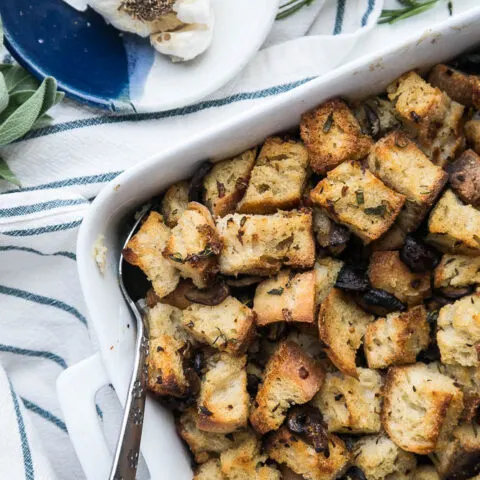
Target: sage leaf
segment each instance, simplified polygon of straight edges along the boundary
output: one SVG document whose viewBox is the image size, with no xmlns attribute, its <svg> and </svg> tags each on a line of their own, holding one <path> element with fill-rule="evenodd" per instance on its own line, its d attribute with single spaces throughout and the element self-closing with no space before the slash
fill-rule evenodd
<svg viewBox="0 0 480 480">
<path fill-rule="evenodd" d="M 21 85 L 25 83 L 31 81 L 31 75 L 25 70 L 21 67 L 17 65 L 8 65 L 4 70 L 3 72 L 8 91 L 10 94 L 16 89 L 22 89 L 27 88 Z M 32 88 L 36 88 L 34 85 Z"/>
<path fill-rule="evenodd" d="M 46 105 L 51 106 L 55 100 L 56 82 L 52 77 L 47 77 L 42 83 L 35 93 L 32 95 L 23 103 L 0 124 L 0 145 L 5 145 L 12 142 L 25 135 L 32 127 L 39 116 L 46 111 Z"/>
<path fill-rule="evenodd" d="M 0 72 L 0 113 L 4 111 L 8 105 L 9 101 L 8 89 L 7 89 L 5 81 L 3 76 Z"/>
<path fill-rule="evenodd" d="M 19 181 L 15 175 L 10 169 L 4 159 L 0 157 L 0 178 L 18 186 L 22 186 L 21 185 Z"/>
</svg>

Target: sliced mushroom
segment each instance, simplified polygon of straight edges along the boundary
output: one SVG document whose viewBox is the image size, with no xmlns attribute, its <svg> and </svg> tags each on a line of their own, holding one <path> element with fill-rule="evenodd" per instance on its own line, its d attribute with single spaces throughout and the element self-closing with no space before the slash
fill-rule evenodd
<svg viewBox="0 0 480 480">
<path fill-rule="evenodd" d="M 265 279 L 265 277 L 255 276 L 242 276 L 244 277 L 234 278 L 228 278 L 225 280 L 226 284 L 232 287 L 237 288 L 242 288 L 251 286 L 255 285 L 259 283 Z"/>
<path fill-rule="evenodd" d="M 352 465 L 345 473 L 341 478 L 341 480 L 367 480 L 367 478 L 364 473 L 359 467 L 353 466 Z"/>
<path fill-rule="evenodd" d="M 190 301 L 194 303 L 210 306 L 215 306 L 220 304 L 229 296 L 230 292 L 229 287 L 222 282 L 218 282 L 207 289 L 198 289 L 193 287 L 185 292 L 185 298 Z"/>
<path fill-rule="evenodd" d="M 304 405 L 304 406 L 295 407 L 290 410 L 288 414 L 286 423 L 287 427 L 291 432 L 296 434 L 303 440 L 314 448 L 317 453 L 323 453 L 326 458 L 328 458 L 330 453 L 329 451 L 328 432 L 321 413 L 319 410 L 313 407 Z"/>
<path fill-rule="evenodd" d="M 362 292 L 368 290 L 369 284 L 367 273 L 365 269 L 361 267 L 356 266 L 349 264 L 345 264 L 340 271 L 337 277 L 335 285 L 338 288 L 346 290 Z"/>
<path fill-rule="evenodd" d="M 384 315 L 396 311 L 406 311 L 406 305 L 393 295 L 381 289 L 370 288 L 364 294 L 359 294 L 356 298 L 357 303 L 365 310 L 370 313 L 377 315 Z"/>
<path fill-rule="evenodd" d="M 453 287 L 447 287 L 439 289 L 438 292 L 444 297 L 455 300 L 467 295 L 471 294 L 474 290 L 474 286 L 470 286 L 466 287 L 457 288 Z"/>
<path fill-rule="evenodd" d="M 436 250 L 429 246 L 410 236 L 407 236 L 404 244 L 400 252 L 400 258 L 409 268 L 412 272 L 419 273 L 423 273 L 427 271 L 432 270 L 440 263 L 441 255 Z"/>
</svg>

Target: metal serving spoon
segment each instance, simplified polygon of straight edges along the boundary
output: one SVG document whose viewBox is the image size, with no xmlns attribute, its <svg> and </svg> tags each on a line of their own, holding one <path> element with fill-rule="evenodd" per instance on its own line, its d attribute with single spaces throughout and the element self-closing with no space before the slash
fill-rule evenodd
<svg viewBox="0 0 480 480">
<path fill-rule="evenodd" d="M 147 378 L 148 374 L 146 362 L 149 348 L 149 326 L 134 300 L 130 287 L 124 278 L 124 257 L 121 252 L 118 269 L 118 280 L 123 295 L 135 318 L 136 324 L 136 334 L 135 357 L 133 369 L 125 405 L 124 415 L 109 480 L 134 480 L 136 476 L 142 432 L 147 385 Z M 149 212 L 150 208 L 146 207 L 139 215 L 127 236 L 123 248 L 125 248 L 137 229 Z"/>
</svg>

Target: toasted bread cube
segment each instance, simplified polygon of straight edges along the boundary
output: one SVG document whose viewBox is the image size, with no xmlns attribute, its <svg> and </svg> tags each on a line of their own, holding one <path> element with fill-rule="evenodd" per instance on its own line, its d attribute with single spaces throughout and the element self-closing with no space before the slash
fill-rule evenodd
<svg viewBox="0 0 480 480">
<path fill-rule="evenodd" d="M 208 209 L 204 206 L 195 202 L 190 202 L 187 209 L 183 212 L 172 232 L 165 249 L 164 254 L 172 266 L 176 267 L 184 278 L 191 278 L 197 288 L 205 288 L 210 281 L 212 276 L 218 272 L 217 257 L 221 250 L 222 245 L 212 217 Z"/>
<path fill-rule="evenodd" d="M 281 474 L 277 469 L 270 465 L 266 465 L 267 455 L 261 453 L 261 442 L 252 434 L 247 437 L 244 441 L 237 446 L 220 454 L 221 468 L 223 473 L 230 480 L 281 480 Z"/>
<path fill-rule="evenodd" d="M 473 256 L 480 256 L 480 212 L 469 205 L 464 205 L 452 190 L 447 190 L 440 199 L 430 214 L 428 225 L 429 229 L 427 240 L 445 253 L 465 254 Z"/>
<path fill-rule="evenodd" d="M 464 107 L 451 99 L 439 89 L 431 86 L 416 73 L 412 71 L 403 75 L 387 87 L 387 92 L 390 100 L 395 102 L 396 109 L 407 129 L 416 136 L 420 145 L 429 158 L 437 165 L 442 166 L 455 157 L 456 152 L 463 146 L 464 140 L 462 134 L 462 119 Z"/>
<path fill-rule="evenodd" d="M 198 401 L 199 409 L 199 426 L 201 430 L 218 433 L 230 433 L 248 425 L 248 410 L 250 398 L 247 392 L 246 356 L 235 357 L 223 352 L 214 355 L 207 360 L 207 371 L 202 379 Z"/>
<path fill-rule="evenodd" d="M 253 337 L 255 329 L 255 315 L 253 311 L 234 297 L 228 296 L 220 305 L 210 306 L 197 304 L 193 304 L 183 311 L 183 315 L 182 322 L 184 326 L 198 341 L 212 346 L 222 351 L 225 351 L 234 355 L 240 355 L 247 349 Z"/>
<path fill-rule="evenodd" d="M 329 455 L 327 456 L 323 453 L 317 453 L 313 447 L 288 430 L 285 426 L 283 426 L 271 435 L 267 441 L 266 450 L 270 458 L 279 463 L 284 464 L 303 478 L 313 480 L 333 480 L 339 478 L 347 468 L 352 456 L 340 438 L 334 435 L 329 435 Z"/>
<path fill-rule="evenodd" d="M 453 287 L 460 288 L 480 283 L 480 257 L 472 257 L 464 255 L 456 255 L 444 254 L 434 273 L 434 284 L 435 288 Z"/>
<path fill-rule="evenodd" d="M 406 479 L 416 480 L 415 472 L 416 462 L 415 455 L 404 451 L 397 446 L 390 438 L 383 433 L 376 435 L 371 435 L 360 438 L 355 444 L 353 451 L 354 462 L 363 472 L 368 480 L 401 479 L 408 480 Z"/>
<path fill-rule="evenodd" d="M 163 257 L 162 253 L 166 245 L 171 233 L 170 229 L 165 224 L 161 215 L 154 211 L 152 211 L 147 218 L 138 231 L 128 243 L 126 248 L 122 252 L 124 257 L 127 262 L 140 268 L 152 283 L 155 292 L 159 297 L 163 297 L 175 290 L 180 278 L 178 270 Z"/>
<path fill-rule="evenodd" d="M 414 479 L 417 480 L 441 480 L 435 467 L 431 465 L 421 465 L 415 470 L 414 475 L 415 473 Z"/>
<path fill-rule="evenodd" d="M 374 288 L 382 289 L 390 293 L 396 297 L 402 302 L 410 306 L 418 305 L 431 294 L 430 283 L 430 272 L 414 273 L 402 262 L 398 251 L 377 251 L 372 254 L 369 267 L 368 274 L 371 283 Z"/>
<path fill-rule="evenodd" d="M 401 448 L 407 451 L 420 454 L 427 454 L 443 447 L 448 437 L 457 424 L 463 409 L 463 394 L 454 384 L 453 380 L 443 374 L 432 372 L 423 362 L 407 366 L 390 368 L 387 375 L 384 388 L 384 401 L 382 413 L 382 423 L 390 438 Z"/>
<path fill-rule="evenodd" d="M 428 82 L 432 85 L 438 88 L 447 94 L 450 98 L 459 103 L 466 106 L 472 106 L 476 108 L 480 108 L 480 78 L 476 75 L 471 75 L 461 72 L 443 64 L 437 64 L 431 71 L 428 78 Z"/>
<path fill-rule="evenodd" d="M 340 254 L 345 248 L 351 236 L 350 231 L 345 227 L 336 223 L 330 219 L 324 209 L 317 207 L 313 207 L 313 228 L 316 239 L 320 247 L 328 249 L 331 254 L 336 255 Z"/>
<path fill-rule="evenodd" d="M 458 364 L 445 364 L 437 362 L 429 364 L 429 367 L 436 369 L 439 372 L 452 378 L 465 394 L 480 394 L 480 366 L 472 367 L 465 367 Z"/>
<path fill-rule="evenodd" d="M 449 166 L 449 178 L 451 187 L 460 199 L 466 203 L 470 204 L 475 207 L 480 207 L 480 157 L 472 150 L 466 150 L 462 155 Z"/>
<path fill-rule="evenodd" d="M 339 273 L 343 266 L 343 261 L 329 257 L 322 258 L 318 258 L 314 266 L 316 289 L 316 305 L 319 306 L 327 297 L 334 286 Z"/>
<path fill-rule="evenodd" d="M 356 103 L 354 113 L 361 126 L 362 132 L 367 132 L 375 139 L 381 138 L 389 132 L 401 128 L 402 124 L 398 117 L 394 103 L 379 96 L 374 96 L 363 100 L 359 103 Z"/>
<path fill-rule="evenodd" d="M 473 119 L 465 123 L 464 128 L 465 133 L 467 142 L 471 145 L 472 149 L 478 154 L 480 155 L 480 120 Z"/>
<path fill-rule="evenodd" d="M 276 276 L 261 282 L 256 289 L 253 308 L 257 316 L 257 324 L 261 326 L 280 321 L 313 323 L 315 319 L 315 273 L 313 270 L 302 273 L 298 273 L 288 270 L 283 270 Z"/>
<path fill-rule="evenodd" d="M 283 265 L 290 266 L 294 268 L 312 268 L 315 260 L 315 247 L 312 230 L 312 214 L 310 210 L 305 209 L 278 213 L 271 215 L 244 215 L 238 214 L 228 215 L 218 220 L 217 227 L 223 239 L 224 247 L 219 258 L 221 274 L 229 275 L 248 274 L 255 275 L 271 275 L 277 273 Z"/>
<path fill-rule="evenodd" d="M 380 431 L 381 425 L 380 415 L 381 411 L 381 392 L 383 381 L 379 373 L 371 369 L 358 368 L 358 379 L 338 372 L 326 374 L 325 381 L 317 395 L 312 399 L 312 404 L 318 408 L 321 412 L 330 432 L 351 433 L 355 434 L 368 433 L 376 433 Z"/>
<path fill-rule="evenodd" d="M 445 364 L 458 364 L 464 366 L 480 366 L 480 293 L 474 293 L 474 294 L 460 299 L 453 304 L 448 304 L 441 308 L 437 321 L 437 342 L 441 355 L 441 361 Z"/>
<path fill-rule="evenodd" d="M 150 326 L 149 354 L 147 358 L 148 374 L 148 389 L 158 395 L 169 395 L 177 397 L 182 397 L 190 393 L 190 385 L 185 375 L 183 364 L 185 359 L 182 352 L 193 339 L 183 328 L 181 322 L 181 310 L 171 306 L 159 303 L 154 307 L 147 310 L 147 320 Z"/>
<path fill-rule="evenodd" d="M 170 186 L 165 193 L 161 203 L 161 211 L 164 217 L 166 224 L 171 228 L 175 227 L 180 217 L 187 208 L 189 201 L 189 183 L 186 181 L 180 181 Z"/>
<path fill-rule="evenodd" d="M 480 474 L 480 432 L 478 426 L 472 425 L 460 425 L 453 432 L 451 440 L 443 450 L 436 453 L 436 462 L 434 457 L 435 464 L 441 478 L 455 479 L 468 478 Z"/>
<path fill-rule="evenodd" d="M 360 164 L 355 162 L 345 162 L 332 170 L 312 191 L 310 196 L 313 203 L 324 208 L 332 219 L 346 226 L 366 243 L 370 242 L 378 238 L 390 228 L 405 202 L 405 197 L 395 192 L 386 186 L 368 170 L 362 168 Z"/>
<path fill-rule="evenodd" d="M 263 382 L 258 391 L 253 409 L 250 415 L 250 422 L 258 433 L 262 434 L 278 429 L 283 422 L 287 411 L 292 405 L 305 403 L 311 400 L 320 388 L 324 379 L 324 373 L 320 366 L 306 353 L 302 349 L 298 344 L 288 341 L 283 341 L 278 347 L 267 363 Z"/>
<path fill-rule="evenodd" d="M 221 470 L 220 459 L 211 459 L 206 462 L 198 467 L 192 480 L 227 480 Z"/>
<path fill-rule="evenodd" d="M 407 210 L 404 208 L 400 213 L 397 220 L 385 234 L 371 244 L 372 251 L 387 251 L 401 249 L 406 240 L 407 234 L 405 230 L 405 225 L 409 222 L 409 218 L 412 218 Z M 400 217 L 403 217 L 401 221 L 400 223 Z M 408 218 L 404 214 L 409 215 Z"/>
<path fill-rule="evenodd" d="M 205 176 L 204 183 L 204 202 L 211 211 L 213 215 L 222 217 L 229 213 L 234 212 L 238 203 L 244 195 L 249 181 L 251 172 L 254 165 L 257 153 L 257 148 L 252 148 L 235 157 L 221 161 L 215 164 L 210 172 Z"/>
<path fill-rule="evenodd" d="M 181 414 L 177 421 L 177 430 L 180 436 L 187 444 L 194 456 L 197 463 L 205 463 L 213 456 L 217 456 L 221 453 L 235 446 L 245 435 L 242 431 L 233 435 L 207 432 L 199 429 L 199 416 L 195 408 L 190 408 Z"/>
<path fill-rule="evenodd" d="M 340 289 L 333 288 L 321 306 L 318 317 L 320 338 L 324 342 L 327 354 L 330 359 L 340 371 L 347 375 L 358 378 L 358 374 L 355 361 L 356 353 L 360 347 L 368 324 L 374 320 L 374 317 L 364 311 Z"/>
<path fill-rule="evenodd" d="M 270 137 L 265 141 L 251 174 L 250 180 L 245 195 L 238 206 L 238 212 L 243 213 L 273 213 L 280 209 L 286 210 L 297 207 L 300 203 L 307 178 L 308 154 L 302 143 L 291 140 L 284 140 L 278 137 Z"/>
<path fill-rule="evenodd" d="M 440 193 L 448 178 L 443 169 L 433 164 L 408 136 L 404 132 L 397 131 L 389 134 L 377 142 L 373 147 L 368 158 L 369 169 L 373 173 L 389 187 L 406 196 L 404 208 L 398 217 L 397 222 L 405 232 L 413 231 L 421 222 L 427 211 Z"/>
<path fill-rule="evenodd" d="M 385 368 L 392 365 L 401 365 L 411 363 L 415 363 L 417 355 L 424 349 L 428 347 L 430 339 L 430 328 L 427 321 L 427 313 L 425 307 L 422 305 L 402 313 L 394 312 L 369 324 L 366 331 L 364 342 L 365 354 L 369 368 Z"/>
<path fill-rule="evenodd" d="M 306 113 L 302 116 L 300 127 L 301 136 L 308 150 L 310 165 L 315 172 L 323 174 L 339 165 L 346 160 L 360 160 L 367 155 L 372 144 L 372 140 L 369 136 L 362 134 L 359 123 L 347 105 L 341 99 L 333 99 Z"/>
</svg>

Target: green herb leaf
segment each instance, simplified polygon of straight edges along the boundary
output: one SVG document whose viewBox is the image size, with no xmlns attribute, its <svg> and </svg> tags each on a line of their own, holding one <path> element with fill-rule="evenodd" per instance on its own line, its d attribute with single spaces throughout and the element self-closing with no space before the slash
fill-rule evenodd
<svg viewBox="0 0 480 480">
<path fill-rule="evenodd" d="M 333 124 L 334 119 L 333 116 L 333 112 L 330 112 L 323 126 L 323 133 L 328 133 L 330 130 Z"/>
<path fill-rule="evenodd" d="M 20 186 L 20 182 L 19 181 L 15 175 L 8 166 L 4 159 L 0 157 L 0 178 L 18 186 Z"/>
<path fill-rule="evenodd" d="M 172 260 L 178 263 L 184 263 L 184 262 L 183 258 L 181 254 L 177 252 L 178 253 L 169 254 L 168 257 Z"/>
<path fill-rule="evenodd" d="M 9 101 L 9 99 L 8 90 L 4 79 L 3 74 L 0 73 L 0 113 L 4 111 L 8 105 Z"/>
<path fill-rule="evenodd" d="M 266 293 L 270 295 L 275 295 L 279 296 L 283 294 L 284 288 L 282 287 L 275 289 L 270 290 Z"/>
<path fill-rule="evenodd" d="M 281 20 L 286 18 L 292 15 L 304 7 L 310 5 L 315 0 L 290 0 L 280 6 L 279 11 L 276 17 L 276 20 Z"/>
<path fill-rule="evenodd" d="M 25 135 L 32 127 L 37 119 L 41 115 L 52 106 L 55 100 L 56 86 L 56 81 L 51 77 L 47 77 L 42 83 L 35 93 L 32 95 L 2 122 L 0 126 L 0 145 L 5 145 L 12 142 Z M 25 94 L 27 97 L 29 94 Z"/>
<path fill-rule="evenodd" d="M 362 190 L 358 190 L 354 193 L 356 194 L 356 199 L 357 205 L 361 205 L 364 204 L 364 194 Z"/>
<path fill-rule="evenodd" d="M 420 2 L 415 0 L 399 0 L 399 4 L 400 3 L 406 7 L 404 8 L 394 10 L 390 10 L 386 9 L 381 11 L 380 20 L 376 23 L 381 24 L 389 23 L 392 24 L 400 20 L 408 18 L 412 16 L 417 15 L 424 12 L 428 10 L 437 4 L 438 0 L 429 0 L 424 2 Z"/>
<path fill-rule="evenodd" d="M 364 210 L 365 214 L 370 215 L 375 215 L 383 217 L 385 214 L 387 209 L 386 205 L 382 203 L 383 204 L 377 205 L 379 206 L 366 208 Z"/>
</svg>

